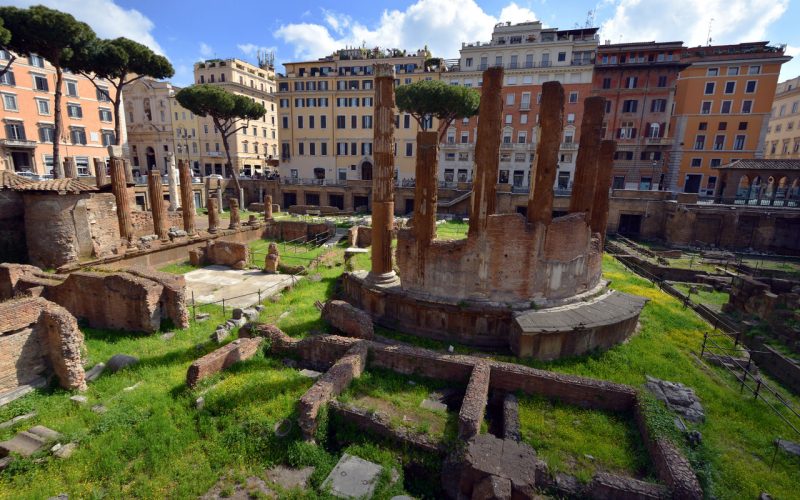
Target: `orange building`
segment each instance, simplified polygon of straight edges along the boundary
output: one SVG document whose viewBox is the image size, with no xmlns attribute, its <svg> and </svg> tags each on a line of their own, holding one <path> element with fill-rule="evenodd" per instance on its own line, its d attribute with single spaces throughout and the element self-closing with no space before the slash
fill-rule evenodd
<svg viewBox="0 0 800 500">
<path fill-rule="evenodd" d="M 712 197 L 718 180 L 716 167 L 741 159 L 762 158 L 769 117 L 781 66 L 791 58 L 784 54 L 784 48 L 771 46 L 766 42 L 753 42 L 733 45 L 705 46 L 686 49 L 681 60 L 692 64 L 678 76 L 675 103 L 670 129 L 674 137 L 673 147 L 668 162 L 667 189 Z"/>
<path fill-rule="evenodd" d="M 543 82 L 558 81 L 563 84 L 565 95 L 564 126 L 557 170 L 556 188 L 566 190 L 571 188 L 578 146 L 584 99 L 592 94 L 592 72 L 598 43 L 597 28 L 563 30 L 543 27 L 540 21 L 515 24 L 501 23 L 495 25 L 490 42 L 463 43 L 459 60 L 450 64 L 448 73 L 442 74 L 442 79 L 453 85 L 481 87 L 482 73 L 487 68 L 500 66 L 504 68 L 503 103 L 503 124 L 498 184 L 508 186 L 512 191 L 526 192 L 530 184 L 530 173 L 537 145 L 539 104 Z M 453 123 L 446 133 L 440 152 L 439 177 L 446 183 L 471 181 L 474 162 L 474 149 L 477 136 L 477 117 Z"/>
<path fill-rule="evenodd" d="M 29 57 L 17 57 L 6 74 L 0 77 L 0 93 L 3 99 L 0 114 L 3 124 L 2 138 L 0 138 L 0 170 L 4 169 L 38 175 L 53 174 L 52 142 L 55 135 L 54 120 L 55 68 L 42 58 L 34 55 Z M 106 147 L 114 142 L 113 104 L 86 77 L 64 71 L 63 75 L 61 157 L 75 157 L 79 175 L 92 175 L 93 169 L 92 157 L 108 158 Z M 10 56 L 6 51 L 0 51 L 0 65 L 5 66 Z"/>
</svg>

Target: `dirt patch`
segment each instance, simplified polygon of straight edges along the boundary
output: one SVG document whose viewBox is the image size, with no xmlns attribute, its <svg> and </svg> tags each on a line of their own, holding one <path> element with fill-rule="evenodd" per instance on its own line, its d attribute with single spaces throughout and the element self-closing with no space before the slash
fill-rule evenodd
<svg viewBox="0 0 800 500">
<path fill-rule="evenodd" d="M 393 425 L 402 426 L 420 433 L 438 437 L 443 437 L 447 421 L 448 412 L 418 408 L 401 408 L 387 401 L 367 395 L 363 395 L 349 400 L 348 404 L 368 410 L 381 413 L 389 417 Z"/>
</svg>

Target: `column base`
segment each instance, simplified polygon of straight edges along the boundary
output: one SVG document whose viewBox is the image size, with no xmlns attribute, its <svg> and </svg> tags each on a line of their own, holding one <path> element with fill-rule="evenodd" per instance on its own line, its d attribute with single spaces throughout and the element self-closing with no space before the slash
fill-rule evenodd
<svg viewBox="0 0 800 500">
<path fill-rule="evenodd" d="M 373 273 L 369 272 L 366 279 L 369 283 L 377 285 L 386 286 L 398 285 L 400 283 L 400 279 L 394 270 L 386 273 L 378 274 Z"/>
</svg>

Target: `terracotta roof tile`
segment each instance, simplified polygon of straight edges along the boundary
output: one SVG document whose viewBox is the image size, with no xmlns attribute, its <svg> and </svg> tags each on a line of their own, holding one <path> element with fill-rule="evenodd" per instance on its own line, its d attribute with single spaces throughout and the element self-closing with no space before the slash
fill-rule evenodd
<svg viewBox="0 0 800 500">
<path fill-rule="evenodd" d="M 790 159 L 741 159 L 725 165 L 721 165 L 713 168 L 720 169 L 738 169 L 761 170 L 800 170 L 800 160 Z"/>
<path fill-rule="evenodd" d="M 0 188 L 11 189 L 33 182 L 29 179 L 27 179 L 17 175 L 13 172 L 6 170 L 2 170 L 4 171 L 0 171 Z"/>
<path fill-rule="evenodd" d="M 31 191 L 54 192 L 67 192 L 71 193 L 90 192 L 98 191 L 97 187 L 85 183 L 75 178 L 64 178 L 60 179 L 56 179 L 33 182 L 14 188 L 19 191 Z"/>
</svg>

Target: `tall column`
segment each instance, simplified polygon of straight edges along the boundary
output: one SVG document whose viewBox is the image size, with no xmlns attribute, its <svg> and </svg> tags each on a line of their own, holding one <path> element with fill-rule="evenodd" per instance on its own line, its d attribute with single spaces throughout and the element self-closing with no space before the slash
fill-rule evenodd
<svg viewBox="0 0 800 500">
<path fill-rule="evenodd" d="M 101 158 L 97 158 L 93 158 L 95 173 L 96 183 L 98 187 L 105 186 L 109 182 L 106 170 L 106 166 L 105 161 Z"/>
<path fill-rule="evenodd" d="M 151 170 L 148 175 L 147 179 L 148 183 L 148 191 L 150 199 L 151 208 L 154 232 L 162 241 L 168 239 L 167 224 L 167 217 L 165 211 L 160 171 L 156 170 Z"/>
<path fill-rule="evenodd" d="M 221 181 L 217 180 L 216 196 L 218 201 L 217 208 L 218 206 L 218 213 L 220 213 L 221 214 L 223 210 L 222 195 Z"/>
<path fill-rule="evenodd" d="M 130 163 L 128 159 L 124 159 L 124 172 L 126 180 L 127 183 L 132 185 L 135 184 L 133 177 L 131 164 Z"/>
<path fill-rule="evenodd" d="M 394 281 L 396 277 L 392 265 L 391 245 L 392 239 L 394 203 L 394 157 L 393 153 L 394 135 L 394 109 L 395 105 L 394 86 L 394 65 L 382 63 L 374 65 L 375 84 L 373 154 L 375 166 L 372 188 L 372 262 L 369 278 L 376 282 L 386 283 Z"/>
<path fill-rule="evenodd" d="M 488 222 L 488 217 L 494 213 L 496 208 L 496 186 L 498 179 L 503 104 L 502 99 L 503 67 L 495 67 L 484 71 L 479 112 L 479 117 L 477 137 L 475 149 L 475 166 L 473 178 L 473 189 L 469 219 L 469 236 L 477 235 L 485 230 Z"/>
<path fill-rule="evenodd" d="M 554 194 L 553 189 L 556 177 L 556 171 L 563 127 L 564 93 L 562 85 L 558 82 L 552 81 L 543 83 L 539 125 L 540 133 L 537 148 L 537 162 L 535 166 L 535 172 L 530 176 L 532 184 L 530 190 L 527 213 L 529 222 L 549 224 L 552 219 L 552 210 Z"/>
<path fill-rule="evenodd" d="M 241 225 L 240 221 L 239 204 L 239 200 L 235 198 L 229 198 L 230 218 L 230 222 L 229 229 L 238 229 Z"/>
<path fill-rule="evenodd" d="M 64 178 L 77 178 L 77 168 L 75 158 L 70 156 L 63 159 L 64 169 Z"/>
<path fill-rule="evenodd" d="M 110 158 L 110 173 L 112 189 L 115 198 L 120 237 L 130 243 L 133 237 L 133 229 L 130 217 L 130 203 L 129 194 L 125 177 L 125 169 L 124 162 L 122 158 L 122 146 L 109 146 L 108 150 Z"/>
<path fill-rule="evenodd" d="M 219 213 L 218 209 L 219 203 L 219 199 L 215 197 L 208 197 L 207 201 L 208 223 L 208 232 L 213 234 L 218 231 L 219 219 Z"/>
<path fill-rule="evenodd" d="M 613 161 L 613 157 L 616 150 L 616 141 L 610 140 L 603 140 L 600 146 L 600 150 L 597 163 L 598 163 L 596 186 L 594 192 L 594 197 L 590 214 L 590 227 L 592 233 L 599 233 L 602 242 L 605 240 L 605 234 L 607 225 L 609 208 L 609 191 L 612 181 Z"/>
<path fill-rule="evenodd" d="M 417 135 L 417 151 L 415 171 L 415 178 L 413 228 L 417 243 L 421 249 L 430 245 L 436 234 L 437 173 L 438 167 L 438 131 L 419 131 Z"/>
<path fill-rule="evenodd" d="M 178 185 L 177 172 L 175 162 L 175 156 L 173 152 L 167 152 L 168 162 L 167 172 L 169 189 L 170 204 L 168 210 L 171 211 L 176 211 L 180 206 L 178 191 Z"/>
<path fill-rule="evenodd" d="M 581 125 L 579 141 L 579 149 L 577 153 L 575 175 L 573 180 L 569 211 L 573 213 L 578 212 L 585 212 L 587 223 L 590 219 L 596 185 L 598 169 L 598 158 L 602 136 L 602 126 L 604 117 L 605 97 L 595 96 L 584 99 L 584 110 Z"/>
<path fill-rule="evenodd" d="M 272 197 L 271 195 L 265 195 L 263 203 L 264 205 L 264 220 L 270 220 L 273 218 Z"/>
<path fill-rule="evenodd" d="M 189 235 L 195 234 L 195 206 L 193 196 L 191 177 L 191 168 L 188 161 L 179 160 L 178 164 L 178 168 L 180 176 L 180 183 L 181 205 L 184 229 Z"/>
</svg>

